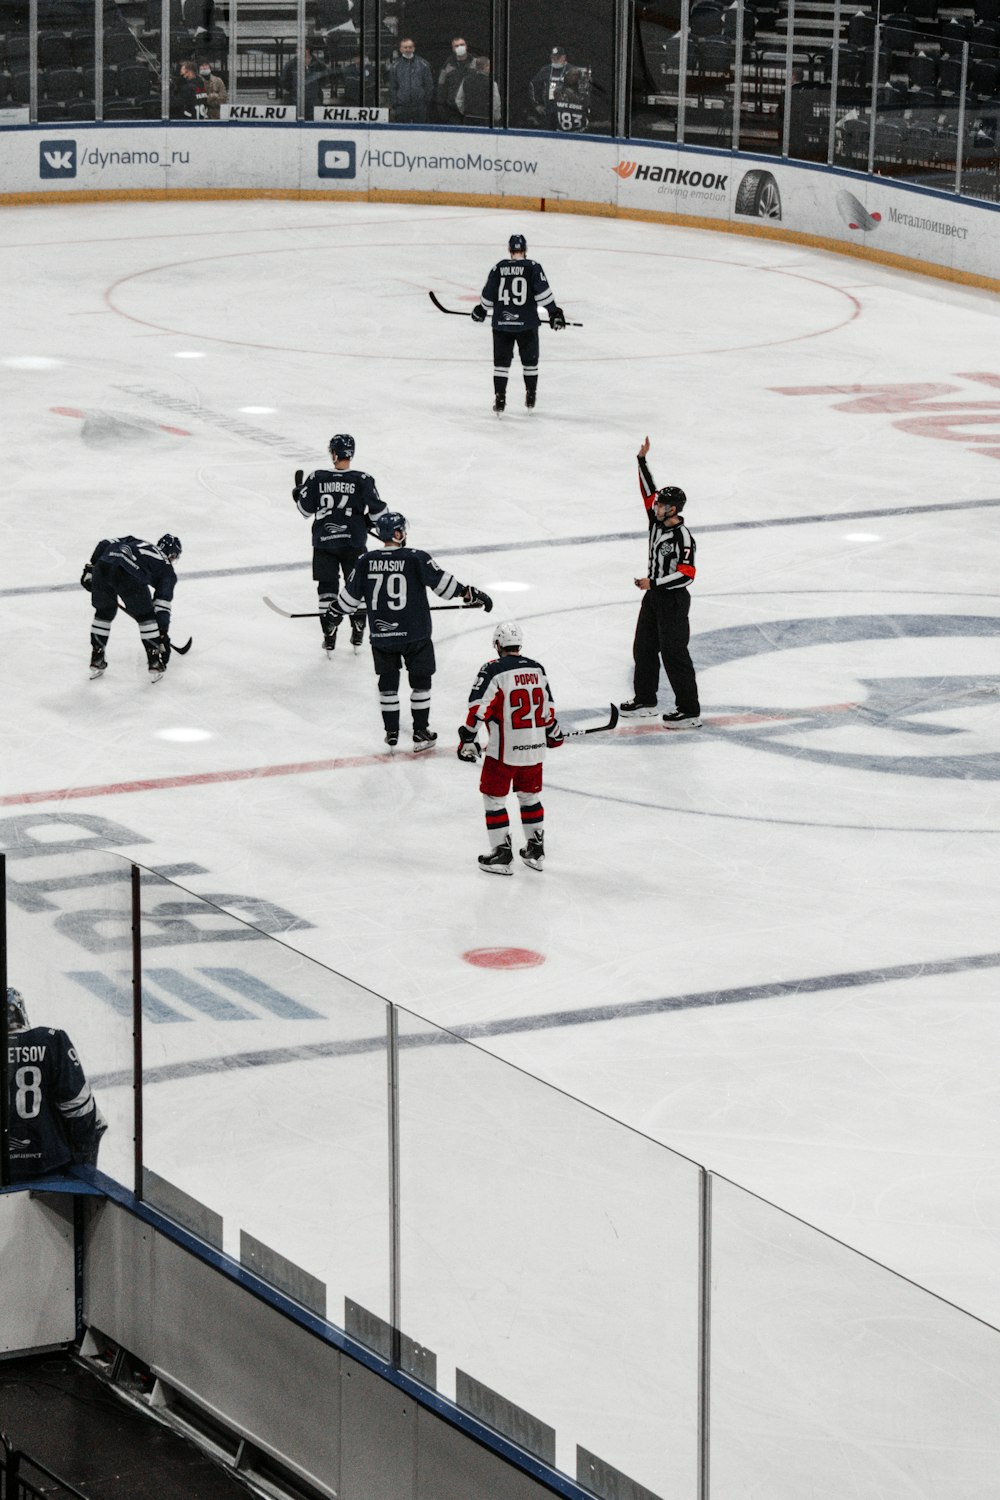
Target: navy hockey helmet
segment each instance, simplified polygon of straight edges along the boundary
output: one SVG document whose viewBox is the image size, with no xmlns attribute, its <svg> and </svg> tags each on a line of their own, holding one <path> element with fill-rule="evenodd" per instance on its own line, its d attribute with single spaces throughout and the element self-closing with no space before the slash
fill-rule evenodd
<svg viewBox="0 0 1000 1500">
<path fill-rule="evenodd" d="M 674 508 L 678 514 L 682 512 L 686 503 L 686 496 L 684 491 L 674 486 L 665 486 L 656 491 L 653 502 L 655 504 L 663 504 L 668 508 Z"/>
<path fill-rule="evenodd" d="M 175 535 L 167 533 L 158 538 L 157 546 L 170 561 L 175 560 L 182 555 L 182 545 L 180 539 Z"/>
<path fill-rule="evenodd" d="M 30 1029 L 24 999 L 20 991 L 12 987 L 7 987 L 7 1001 L 6 999 L 8 1026 L 11 1033 Z"/>
<path fill-rule="evenodd" d="M 497 624 L 491 641 L 499 654 L 506 650 L 519 650 L 523 642 L 523 632 L 521 627 L 516 621 L 508 620 Z"/>
<path fill-rule="evenodd" d="M 515 234 L 510 237 L 508 244 L 509 253 L 513 254 L 517 253 L 526 254 L 527 248 L 526 237 L 520 234 Z"/>
<path fill-rule="evenodd" d="M 339 433 L 332 437 L 328 445 L 329 451 L 334 458 L 340 460 L 349 460 L 353 458 L 356 450 L 355 440 L 351 434 Z"/>
<path fill-rule="evenodd" d="M 406 518 L 400 513 L 392 511 L 384 511 L 375 519 L 373 529 L 377 537 L 384 542 L 392 542 L 397 531 L 402 533 L 405 539 L 407 528 Z"/>
</svg>

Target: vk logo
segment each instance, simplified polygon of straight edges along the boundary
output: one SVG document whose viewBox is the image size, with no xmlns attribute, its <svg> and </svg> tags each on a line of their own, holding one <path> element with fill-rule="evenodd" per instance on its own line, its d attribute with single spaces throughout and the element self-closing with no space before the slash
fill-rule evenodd
<svg viewBox="0 0 1000 1500">
<path fill-rule="evenodd" d="M 75 140 L 56 140 L 41 142 L 39 148 L 39 172 L 41 178 L 72 178 L 76 176 L 77 168 L 77 144 Z"/>
<path fill-rule="evenodd" d="M 356 143 L 348 140 L 321 140 L 318 144 L 318 175 L 322 178 L 354 178 L 356 174 Z"/>
</svg>

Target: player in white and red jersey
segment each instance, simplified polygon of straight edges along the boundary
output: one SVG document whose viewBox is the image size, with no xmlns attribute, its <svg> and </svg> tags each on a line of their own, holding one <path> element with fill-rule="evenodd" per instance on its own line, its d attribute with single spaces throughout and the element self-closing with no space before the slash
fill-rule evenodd
<svg viewBox="0 0 1000 1500">
<path fill-rule="evenodd" d="M 528 843 L 518 851 L 527 867 L 541 871 L 544 859 L 544 812 L 541 800 L 543 760 L 546 748 L 557 748 L 564 742 L 544 666 L 521 653 L 523 631 L 515 621 L 498 624 L 492 640 L 499 657 L 482 665 L 470 694 L 467 721 L 459 727 L 458 758 L 474 764 L 481 752 L 478 740 L 478 723 L 485 723 L 489 737 L 480 780 L 491 852 L 477 860 L 484 871 L 508 876 L 513 873 L 513 855 L 505 799 L 513 786 L 520 805 L 520 817 Z"/>
</svg>

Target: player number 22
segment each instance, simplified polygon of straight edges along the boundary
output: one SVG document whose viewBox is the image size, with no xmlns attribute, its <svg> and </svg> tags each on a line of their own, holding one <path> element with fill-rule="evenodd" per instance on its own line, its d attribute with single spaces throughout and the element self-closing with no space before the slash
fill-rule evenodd
<svg viewBox="0 0 1000 1500">
<path fill-rule="evenodd" d="M 537 687 L 529 691 L 525 688 L 514 688 L 510 694 L 511 722 L 513 729 L 527 729 L 533 726 L 544 728 L 548 717 L 544 694 L 541 688 Z"/>
</svg>

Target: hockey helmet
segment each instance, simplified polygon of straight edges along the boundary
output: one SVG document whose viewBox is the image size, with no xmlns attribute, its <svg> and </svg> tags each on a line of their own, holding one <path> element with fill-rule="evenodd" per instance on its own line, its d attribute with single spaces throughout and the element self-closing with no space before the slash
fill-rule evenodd
<svg viewBox="0 0 1000 1500">
<path fill-rule="evenodd" d="M 11 1033 L 30 1029 L 24 1000 L 20 991 L 12 987 L 7 987 L 7 1012 L 8 1026 Z"/>
<path fill-rule="evenodd" d="M 328 447 L 331 454 L 336 460 L 349 460 L 353 458 L 356 450 L 355 440 L 351 434 L 340 433 L 333 436 L 330 440 Z"/>
<path fill-rule="evenodd" d="M 674 486 L 664 486 L 656 491 L 652 504 L 663 504 L 669 509 L 674 508 L 678 514 L 682 512 L 686 503 L 686 496 L 683 490 Z"/>
<path fill-rule="evenodd" d="M 526 255 L 527 247 L 526 237 L 520 234 L 512 234 L 508 243 L 509 253 L 512 254 L 518 253 Z"/>
<path fill-rule="evenodd" d="M 406 518 L 400 513 L 392 511 L 384 511 L 375 520 L 373 529 L 377 537 L 384 542 L 392 542 L 395 538 L 395 532 L 401 532 L 405 540 L 407 529 Z"/>
<path fill-rule="evenodd" d="M 495 629 L 492 640 L 495 649 L 499 652 L 509 649 L 515 648 L 519 649 L 523 640 L 523 632 L 521 627 L 516 621 L 508 620 L 498 624 Z"/>
<path fill-rule="evenodd" d="M 175 560 L 182 555 L 182 545 L 180 539 L 175 535 L 167 533 L 159 538 L 157 544 L 160 551 L 171 561 Z"/>
</svg>

